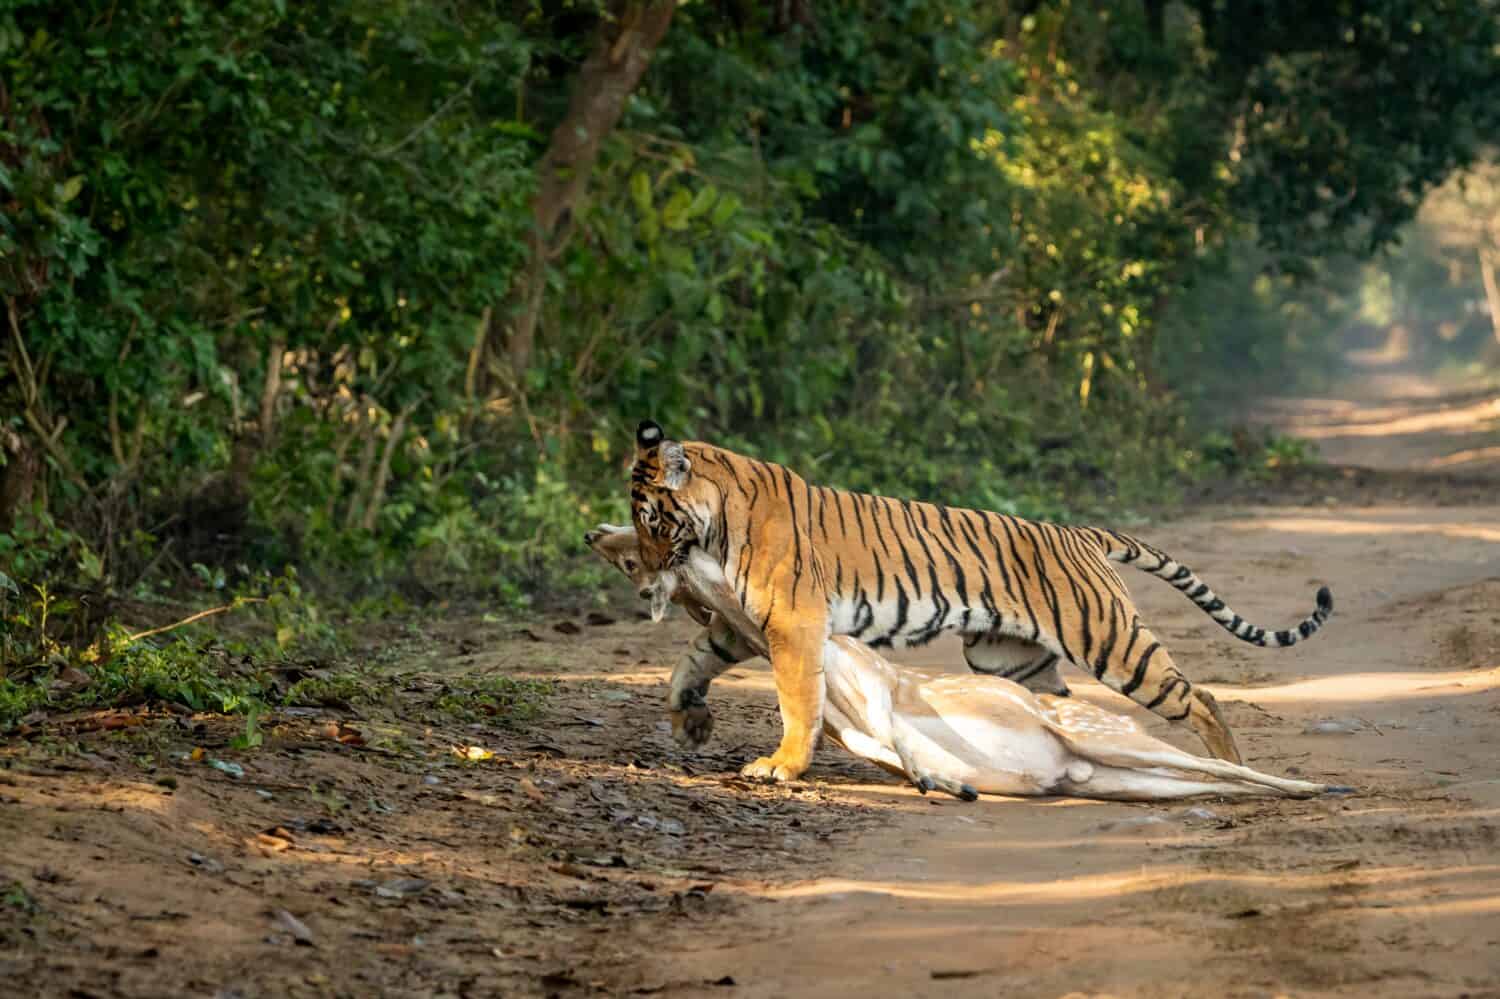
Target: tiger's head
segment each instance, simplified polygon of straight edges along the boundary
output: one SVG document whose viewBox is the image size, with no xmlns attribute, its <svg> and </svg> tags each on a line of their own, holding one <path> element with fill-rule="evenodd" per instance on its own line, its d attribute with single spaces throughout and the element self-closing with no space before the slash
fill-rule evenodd
<svg viewBox="0 0 1500 999">
<path fill-rule="evenodd" d="M 638 426 L 636 438 L 636 457 L 631 476 L 632 518 L 638 534 L 641 554 L 647 568 L 657 571 L 673 568 L 685 560 L 691 547 L 705 540 L 713 516 L 715 496 L 711 483 L 694 474 L 693 464 L 682 443 L 666 438 L 660 425 L 648 420 Z"/>
</svg>

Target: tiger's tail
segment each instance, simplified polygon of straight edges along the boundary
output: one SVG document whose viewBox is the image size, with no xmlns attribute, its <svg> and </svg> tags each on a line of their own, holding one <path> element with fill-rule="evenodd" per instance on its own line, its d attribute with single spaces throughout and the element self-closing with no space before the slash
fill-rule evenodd
<svg viewBox="0 0 1500 999">
<path fill-rule="evenodd" d="M 1279 648 L 1291 646 L 1316 634 L 1332 614 L 1334 605 L 1331 591 L 1325 586 L 1317 590 L 1315 610 L 1291 630 L 1268 631 L 1245 620 L 1231 609 L 1190 569 L 1162 551 L 1131 536 L 1111 530 L 1088 528 L 1110 560 L 1133 566 L 1166 581 L 1183 593 L 1215 621 L 1237 638 L 1253 645 Z"/>
</svg>

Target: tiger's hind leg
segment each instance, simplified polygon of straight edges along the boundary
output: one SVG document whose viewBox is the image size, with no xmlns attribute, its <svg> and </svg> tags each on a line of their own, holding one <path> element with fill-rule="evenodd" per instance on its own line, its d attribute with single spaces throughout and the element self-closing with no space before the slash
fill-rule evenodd
<svg viewBox="0 0 1500 999">
<path fill-rule="evenodd" d="M 1036 642 L 1010 636 L 980 635 L 965 635 L 964 640 L 964 654 L 966 662 L 972 671 L 1009 679 L 1036 693 L 1045 693 L 1057 696 L 1068 696 L 1070 692 L 1058 669 L 1060 657 Z"/>
<path fill-rule="evenodd" d="M 1092 664 L 1079 663 L 1080 667 L 1089 669 L 1100 681 L 1168 721 L 1186 722 L 1202 740 L 1212 756 L 1237 764 L 1242 761 L 1233 736 L 1216 701 L 1209 692 L 1192 684 L 1178 669 L 1165 647 L 1135 618 L 1124 636 L 1098 651 Z"/>
</svg>

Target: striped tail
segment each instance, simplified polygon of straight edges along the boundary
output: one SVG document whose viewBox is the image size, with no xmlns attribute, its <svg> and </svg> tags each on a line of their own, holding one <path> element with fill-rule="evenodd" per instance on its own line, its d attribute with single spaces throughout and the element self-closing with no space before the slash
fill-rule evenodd
<svg viewBox="0 0 1500 999">
<path fill-rule="evenodd" d="M 1289 647 L 1317 633 L 1333 612 L 1333 598 L 1328 586 L 1321 587 L 1316 593 L 1316 609 L 1293 629 L 1270 632 L 1243 619 L 1233 611 L 1190 569 L 1163 552 L 1131 536 L 1116 531 L 1088 528 L 1088 532 L 1097 539 L 1109 559 L 1132 566 L 1166 581 L 1182 592 L 1215 621 L 1240 640 L 1262 647 Z"/>
</svg>

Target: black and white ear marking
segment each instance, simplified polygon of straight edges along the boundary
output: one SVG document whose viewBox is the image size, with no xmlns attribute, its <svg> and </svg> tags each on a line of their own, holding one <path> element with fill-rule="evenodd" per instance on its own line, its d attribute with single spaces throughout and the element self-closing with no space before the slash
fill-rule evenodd
<svg viewBox="0 0 1500 999">
<path fill-rule="evenodd" d="M 691 464 L 680 442 L 670 441 L 662 448 L 663 474 L 662 484 L 667 490 L 676 491 L 686 484 L 691 471 Z"/>
<path fill-rule="evenodd" d="M 664 433 L 659 424 L 651 420 L 644 420 L 637 425 L 636 444 L 643 450 L 649 449 L 660 444 L 664 438 Z"/>
</svg>

